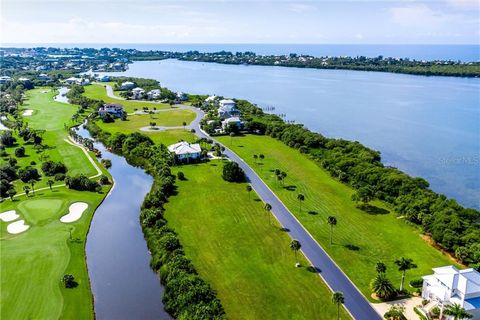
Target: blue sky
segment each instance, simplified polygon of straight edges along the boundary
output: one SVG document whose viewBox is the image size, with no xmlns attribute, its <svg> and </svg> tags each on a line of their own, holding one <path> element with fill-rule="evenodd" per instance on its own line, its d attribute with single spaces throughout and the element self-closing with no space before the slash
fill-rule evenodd
<svg viewBox="0 0 480 320">
<path fill-rule="evenodd" d="M 89 0 L 1 0 L 0 42 L 5 43 L 357 43 L 462 44 L 480 44 L 480 0 L 395 1 L 363 1 L 359 0 L 337 1 L 303 1 L 299 2 L 285 1 L 203 1 Z"/>
</svg>

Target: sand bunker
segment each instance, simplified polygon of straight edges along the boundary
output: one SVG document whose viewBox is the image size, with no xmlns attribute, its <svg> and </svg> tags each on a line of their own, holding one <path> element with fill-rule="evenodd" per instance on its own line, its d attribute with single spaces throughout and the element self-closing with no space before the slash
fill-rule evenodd
<svg viewBox="0 0 480 320">
<path fill-rule="evenodd" d="M 7 211 L 0 214 L 0 220 L 4 221 L 5 222 L 9 222 L 14 220 L 20 217 L 17 215 L 15 210 L 9 210 L 11 211 Z"/>
<path fill-rule="evenodd" d="M 25 110 L 22 115 L 25 116 L 31 116 L 33 114 L 33 110 L 29 109 L 27 110 Z"/>
<path fill-rule="evenodd" d="M 83 202 L 77 202 L 70 205 L 68 214 L 61 217 L 60 221 L 64 223 L 68 223 L 76 221 L 81 218 L 82 215 L 84 211 L 88 208 L 88 204 Z"/>
<path fill-rule="evenodd" d="M 29 225 L 25 225 L 25 221 L 24 220 L 20 220 L 9 224 L 7 227 L 7 231 L 11 234 L 18 234 L 23 232 L 29 229 L 30 226 Z"/>
</svg>

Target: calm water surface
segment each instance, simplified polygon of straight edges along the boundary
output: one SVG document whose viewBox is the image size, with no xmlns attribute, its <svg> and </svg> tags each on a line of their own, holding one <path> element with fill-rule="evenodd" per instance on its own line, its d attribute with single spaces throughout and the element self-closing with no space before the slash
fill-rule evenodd
<svg viewBox="0 0 480 320">
<path fill-rule="evenodd" d="M 125 159 L 109 152 L 99 142 L 94 146 L 101 151 L 103 157 L 112 161 L 112 166 L 109 170 L 115 181 L 115 185 L 111 193 L 104 201 L 96 211 L 91 224 L 86 245 L 87 264 L 94 297 L 94 303 L 96 319 L 110 319 L 114 320 L 129 319 L 171 319 L 163 309 L 161 298 L 163 291 L 159 278 L 150 268 L 149 263 L 150 257 L 139 221 L 140 207 L 144 197 L 149 190 L 153 182 L 152 178 L 141 169 L 130 166 Z M 84 137 L 90 137 L 89 132 L 81 128 L 78 133 Z"/>
<path fill-rule="evenodd" d="M 165 61 L 134 62 L 126 72 L 113 74 L 157 79 L 171 89 L 200 94 L 213 94 L 246 99 L 263 107 L 275 107 L 275 113 L 287 114 L 287 119 L 304 124 L 310 129 L 331 137 L 339 137 L 358 141 L 381 152 L 385 164 L 394 166 L 414 176 L 421 176 L 429 181 L 433 190 L 454 198 L 464 205 L 480 208 L 480 79 L 416 76 L 386 73 L 255 66 L 229 65 L 165 60 Z"/>
</svg>

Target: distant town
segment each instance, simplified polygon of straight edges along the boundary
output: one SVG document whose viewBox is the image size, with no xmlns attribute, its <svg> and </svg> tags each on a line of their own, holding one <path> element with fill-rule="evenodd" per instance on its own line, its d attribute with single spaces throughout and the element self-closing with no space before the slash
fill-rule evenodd
<svg viewBox="0 0 480 320">
<path fill-rule="evenodd" d="M 196 51 L 181 52 L 159 51 L 142 51 L 135 49 L 105 48 L 100 49 L 86 48 L 51 48 L 40 47 L 36 48 L 0 48 L 0 72 L 4 75 L 8 75 L 15 70 L 34 71 L 46 71 L 55 70 L 75 72 L 84 72 L 90 70 L 97 72 L 104 72 L 125 71 L 131 62 L 141 60 L 158 60 L 171 59 L 228 64 L 259 65 L 324 69 L 340 69 L 402 73 L 408 74 L 467 77 L 480 77 L 480 62 L 466 62 L 446 60 L 425 61 L 398 57 L 367 57 L 363 56 L 351 57 L 333 57 L 329 56 L 315 57 L 311 55 L 290 54 L 280 55 L 259 55 L 253 52 L 238 52 L 234 53 L 225 51 L 210 53 L 204 53 Z"/>
</svg>

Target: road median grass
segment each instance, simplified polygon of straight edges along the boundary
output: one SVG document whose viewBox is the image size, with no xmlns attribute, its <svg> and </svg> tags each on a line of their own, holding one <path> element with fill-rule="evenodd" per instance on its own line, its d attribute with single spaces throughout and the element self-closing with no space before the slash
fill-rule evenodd
<svg viewBox="0 0 480 320">
<path fill-rule="evenodd" d="M 177 232 L 187 254 L 202 277 L 210 283 L 217 292 L 229 319 L 334 319 L 336 315 L 336 307 L 331 301 L 331 292 L 316 273 L 308 269 L 308 261 L 299 254 L 300 268 L 295 268 L 295 257 L 289 246 L 291 240 L 287 233 L 281 230 L 275 219 L 264 210 L 264 205 L 252 191 L 249 195 L 246 189 L 247 183 L 228 183 L 221 178 L 222 161 L 216 160 L 207 163 L 174 167 L 173 172 L 184 172 L 186 179 L 177 181 L 178 195 L 169 198 L 169 202 L 165 206 L 165 216 L 169 225 Z M 350 318 L 342 308 L 341 313 L 342 319 Z"/>
<path fill-rule="evenodd" d="M 369 284 L 376 274 L 375 264 L 382 260 L 387 266 L 387 275 L 397 287 L 400 283 L 401 275 L 393 261 L 403 257 L 411 258 L 419 267 L 408 271 L 405 283 L 431 273 L 431 268 L 455 263 L 423 240 L 419 229 L 402 221 L 392 210 L 383 203 L 376 201 L 370 203 L 380 210 L 368 213 L 359 209 L 351 199 L 354 190 L 334 179 L 314 161 L 298 151 L 285 145 L 279 141 L 267 136 L 248 135 L 236 137 L 219 137 L 220 141 L 230 148 L 246 161 L 275 193 L 363 293 L 371 301 Z M 336 216 L 338 223 L 333 229 L 333 244 L 329 245 L 330 227 L 327 221 L 327 216 Z M 287 176 L 282 183 L 278 181 L 274 172 L 275 168 L 286 172 Z M 266 156 L 264 160 L 253 159 L 253 154 Z M 298 194 L 304 194 L 305 200 L 300 202 L 297 198 Z"/>
</svg>

